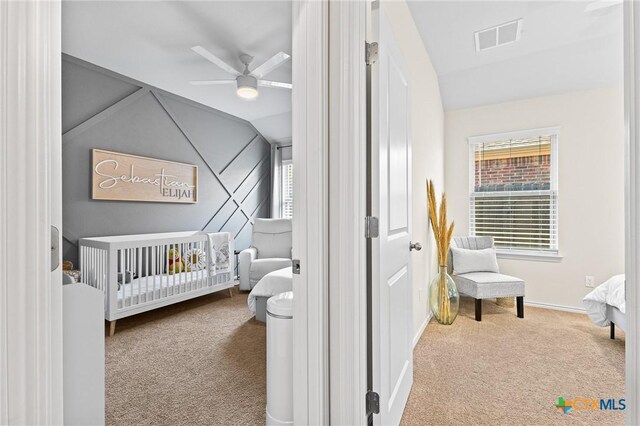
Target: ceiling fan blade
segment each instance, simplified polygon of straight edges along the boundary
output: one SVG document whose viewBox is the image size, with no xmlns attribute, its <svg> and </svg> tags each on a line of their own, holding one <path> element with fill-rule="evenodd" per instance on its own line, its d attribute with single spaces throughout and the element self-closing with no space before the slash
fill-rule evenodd
<svg viewBox="0 0 640 426">
<path fill-rule="evenodd" d="M 204 48 L 201 46 L 195 46 L 191 48 L 191 49 L 200 55 L 204 58 L 216 65 L 225 71 L 233 75 L 240 75 L 241 73 Z"/>
<path fill-rule="evenodd" d="M 291 56 L 283 52 L 279 52 L 271 58 L 258 67 L 253 70 L 251 74 L 258 78 L 260 78 L 266 75 L 273 70 L 289 59 Z"/>
<path fill-rule="evenodd" d="M 223 84 L 236 83 L 236 80 L 232 79 L 227 79 L 229 80 L 199 80 L 189 81 L 190 84 L 198 86 L 207 85 L 218 85 Z"/>
<path fill-rule="evenodd" d="M 273 87 L 289 89 L 292 89 L 292 84 L 288 83 L 264 80 L 259 80 L 258 83 L 260 86 Z"/>
</svg>

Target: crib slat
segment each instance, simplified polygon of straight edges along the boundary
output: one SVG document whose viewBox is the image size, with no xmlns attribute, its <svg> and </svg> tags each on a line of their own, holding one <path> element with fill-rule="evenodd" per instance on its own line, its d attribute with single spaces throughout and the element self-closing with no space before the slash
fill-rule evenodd
<svg viewBox="0 0 640 426">
<path fill-rule="evenodd" d="M 106 270 L 106 266 L 105 264 L 106 262 L 105 251 L 104 249 L 100 249 L 100 265 L 101 269 L 100 274 L 100 280 L 99 287 L 101 291 L 104 287 L 105 283 Z"/>
<path fill-rule="evenodd" d="M 179 283 L 179 276 L 176 276 L 175 269 L 174 270 L 174 274 L 172 276 L 173 278 L 173 282 L 172 295 L 176 295 L 176 280 L 178 280 L 178 285 Z M 178 247 L 180 246 L 177 244 L 175 244 L 173 245 L 174 249 L 179 250 Z"/>
<path fill-rule="evenodd" d="M 153 246 L 152 255 L 152 272 L 153 282 L 153 300 L 157 299 L 156 298 L 156 270 L 158 250 L 157 249 L 158 246 Z"/>
<path fill-rule="evenodd" d="M 108 287 L 109 277 L 110 270 L 109 272 L 109 253 L 107 249 L 103 249 L 103 265 L 104 269 L 103 280 L 101 287 L 103 294 L 105 293 L 105 289 L 109 288 Z"/>
<path fill-rule="evenodd" d="M 181 292 L 187 292 L 189 283 L 188 282 L 188 276 L 185 270 L 185 273 L 181 275 Z M 186 252 L 187 245 L 184 243 L 182 243 L 182 250 L 181 252 L 183 257 Z M 184 262 L 184 258 L 182 258 L 183 260 Z M 186 268 L 186 263 L 185 266 Z"/>
<path fill-rule="evenodd" d="M 102 278 L 101 289 L 104 294 L 104 290 L 107 286 L 108 278 L 108 253 L 106 249 L 102 249 L 102 257 L 103 273 Z"/>
<path fill-rule="evenodd" d="M 129 287 L 128 286 L 129 292 L 129 306 L 132 306 L 133 286 L 134 272 L 133 267 L 132 254 L 132 250 L 133 249 L 130 248 L 126 249 L 126 254 L 125 258 L 127 263 L 127 271 L 131 271 L 131 281 Z"/>
<path fill-rule="evenodd" d="M 171 276 L 167 274 L 169 274 L 169 259 L 168 250 L 171 250 L 171 244 L 165 246 L 165 250 L 167 250 L 166 257 L 166 264 L 167 284 L 165 294 L 167 298 L 169 296 L 169 292 L 171 281 Z"/>
<path fill-rule="evenodd" d="M 92 278 L 94 265 L 92 261 L 92 247 L 88 247 L 87 254 L 87 261 L 88 265 L 87 270 L 87 283 L 90 285 L 95 287 L 95 285 Z"/>
<path fill-rule="evenodd" d="M 102 283 L 102 275 L 103 271 L 102 258 L 102 250 L 100 249 L 96 249 L 97 269 L 97 277 L 96 288 L 100 288 Z"/>
<path fill-rule="evenodd" d="M 206 260 L 206 243 L 201 243 L 201 248 L 205 253 L 205 266 L 206 267 L 201 270 L 202 271 L 200 279 L 200 284 L 201 288 L 206 286 L 206 278 L 208 275 L 208 268 L 209 266 L 207 261 Z"/>
<path fill-rule="evenodd" d="M 134 271 L 135 273 L 133 262 L 133 250 L 135 249 L 129 248 L 127 251 L 128 266 L 128 270 L 131 271 L 131 279 L 129 289 L 129 306 L 133 306 L 133 282 L 135 274 Z"/>
<path fill-rule="evenodd" d="M 157 248 L 158 254 L 158 268 L 159 268 L 157 272 L 159 274 L 160 278 L 159 287 L 160 285 L 158 292 L 160 298 L 164 297 L 163 296 L 163 274 L 164 276 L 166 270 L 164 268 L 164 246 L 162 245 L 158 245 L 158 250 Z"/>
<path fill-rule="evenodd" d="M 119 249 L 118 254 L 120 258 L 119 266 L 119 270 L 121 285 L 121 306 L 123 309 L 126 305 L 127 289 L 126 283 L 127 279 L 126 270 L 126 252 L 125 254 L 126 249 Z"/>
<path fill-rule="evenodd" d="M 96 249 L 92 247 L 92 266 L 93 264 L 92 271 L 92 278 L 93 286 L 97 288 L 97 282 L 96 277 L 97 279 L 96 260 Z"/>
<path fill-rule="evenodd" d="M 142 261 L 141 263 L 142 257 L 142 247 L 138 247 L 140 248 L 136 248 L 137 262 L 136 268 L 138 277 L 137 282 L 138 291 L 137 295 L 138 299 L 136 304 L 142 303 L 141 302 L 141 294 L 142 266 Z"/>
<path fill-rule="evenodd" d="M 202 269 L 201 280 L 200 284 L 202 288 L 206 286 L 206 280 L 209 272 L 208 271 L 209 265 L 206 256 L 207 256 L 206 251 L 206 243 L 203 243 L 201 246 L 205 253 L 205 268 Z"/>
<path fill-rule="evenodd" d="M 100 249 L 96 248 L 94 250 L 95 265 L 96 273 L 95 284 L 96 288 L 100 288 L 101 263 L 100 265 Z"/>
<path fill-rule="evenodd" d="M 81 246 L 80 249 L 80 265 L 81 277 L 81 281 L 88 284 L 88 282 L 86 278 L 86 270 L 88 265 L 87 264 L 84 257 L 85 255 L 86 250 L 86 246 Z"/>
<path fill-rule="evenodd" d="M 189 287 L 189 291 L 193 291 L 194 286 L 193 281 L 193 268 L 190 268 L 189 275 L 187 279 Z M 192 246 L 191 244 L 187 244 L 187 250 L 189 250 L 193 247 Z M 185 267 L 186 265 L 186 259 L 185 261 Z"/>
<path fill-rule="evenodd" d="M 181 273 L 175 273 L 175 270 L 174 272 L 174 294 L 180 294 Z M 174 246 L 180 255 L 181 255 L 181 245 L 179 244 L 175 244 Z M 177 287 L 176 284 L 176 280 L 177 282 Z"/>
<path fill-rule="evenodd" d="M 93 263 L 92 258 L 92 252 L 93 248 L 89 247 L 86 254 L 88 267 L 87 270 L 87 283 L 90 285 L 95 287 L 95 283 L 93 281 L 93 270 L 95 266 Z"/>
<path fill-rule="evenodd" d="M 93 261 L 93 247 L 90 247 L 87 254 L 90 267 L 89 268 L 89 275 L 88 280 L 90 285 L 94 287 L 96 287 L 95 283 L 93 279 L 94 273 L 95 264 Z"/>
<path fill-rule="evenodd" d="M 187 287 L 184 281 L 185 274 L 184 273 L 180 273 L 178 277 L 178 293 L 182 293 Z M 180 242 L 179 248 L 180 246 L 180 260 L 184 254 L 184 244 Z"/>
<path fill-rule="evenodd" d="M 101 288 L 103 282 L 104 266 L 102 257 L 103 251 L 102 249 L 97 249 L 97 253 L 99 269 L 98 280 L 98 288 Z"/>
<path fill-rule="evenodd" d="M 133 281 L 135 276 L 134 253 L 135 248 L 130 248 L 129 250 L 128 248 L 129 269 L 131 272 L 131 280 L 129 290 L 130 290 L 129 295 L 129 307 L 133 306 L 133 289 L 134 285 Z"/>
<path fill-rule="evenodd" d="M 178 294 L 182 293 L 182 288 L 183 276 L 184 276 L 182 272 L 178 274 L 177 275 L 178 286 L 177 289 Z M 183 246 L 181 243 L 177 245 L 182 260 L 183 249 Z"/>
<path fill-rule="evenodd" d="M 202 288 L 202 279 L 204 274 L 202 273 L 202 269 L 199 269 L 197 273 L 197 288 L 200 289 Z M 201 249 L 202 249 L 202 244 L 200 243 L 198 243 L 198 248 Z"/>
<path fill-rule="evenodd" d="M 149 256 L 149 246 L 145 246 L 144 248 L 145 270 L 145 302 L 149 302 L 149 290 L 148 286 L 149 276 L 149 265 L 150 261 Z"/>
</svg>

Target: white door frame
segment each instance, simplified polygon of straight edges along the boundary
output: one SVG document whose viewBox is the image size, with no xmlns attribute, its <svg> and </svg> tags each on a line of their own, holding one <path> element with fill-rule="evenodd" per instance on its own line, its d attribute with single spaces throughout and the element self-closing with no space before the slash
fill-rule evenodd
<svg viewBox="0 0 640 426">
<path fill-rule="evenodd" d="M 294 186 L 294 258 L 301 260 L 301 274 L 294 277 L 295 301 L 295 315 L 306 317 L 306 322 L 294 322 L 295 369 L 294 424 L 366 424 L 365 395 L 367 382 L 366 357 L 367 352 L 366 305 L 366 248 L 364 234 L 364 220 L 366 212 L 366 67 L 364 59 L 364 47 L 368 12 L 372 3 L 368 0 L 341 2 L 304 0 L 294 2 L 293 92 Z M 296 343 L 306 338 L 307 345 Z"/>
<path fill-rule="evenodd" d="M 293 30 L 292 65 L 293 81 L 292 104 L 293 142 L 292 157 L 294 181 L 293 258 L 301 261 L 300 275 L 294 275 L 293 285 L 295 299 L 294 308 L 294 424 L 329 424 L 329 406 L 328 309 L 328 112 L 328 34 L 329 22 L 328 11 L 329 3 L 325 1 L 300 0 L 293 2 Z"/>
<path fill-rule="evenodd" d="M 628 329 L 626 333 L 626 387 L 625 398 L 627 402 L 626 425 L 640 425 L 640 379 L 637 375 L 640 371 L 640 340 L 638 336 L 640 329 L 640 316 L 638 312 L 640 305 L 640 139 L 640 4 L 636 1 L 624 1 L 624 17 L 625 117 L 625 179 L 626 183 L 625 200 L 625 240 L 626 308 Z"/>
<path fill-rule="evenodd" d="M 61 174 L 61 73 L 61 8 L 58 0 L 38 2 L 0 2 L 0 159 L 0 424 L 62 424 L 62 277 L 53 278 L 51 271 L 51 225 L 61 223 L 61 200 L 60 181 L 49 177 Z"/>
<path fill-rule="evenodd" d="M 329 206 L 330 278 L 329 289 L 330 313 L 330 402 L 331 424 L 349 425 L 366 424 L 365 395 L 367 388 L 367 339 L 366 244 L 365 235 L 367 159 L 366 154 L 366 81 L 365 40 L 369 2 L 364 1 L 334 1 L 330 3 L 330 63 L 329 168 Z"/>
</svg>

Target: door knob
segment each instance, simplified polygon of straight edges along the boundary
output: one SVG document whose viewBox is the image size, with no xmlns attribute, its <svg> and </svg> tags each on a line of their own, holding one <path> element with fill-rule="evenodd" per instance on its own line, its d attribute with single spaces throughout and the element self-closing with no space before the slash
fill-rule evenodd
<svg viewBox="0 0 640 426">
<path fill-rule="evenodd" d="M 414 242 L 410 242 L 410 251 L 413 250 L 420 251 L 422 248 L 421 244 L 418 242 L 412 243 Z"/>
</svg>

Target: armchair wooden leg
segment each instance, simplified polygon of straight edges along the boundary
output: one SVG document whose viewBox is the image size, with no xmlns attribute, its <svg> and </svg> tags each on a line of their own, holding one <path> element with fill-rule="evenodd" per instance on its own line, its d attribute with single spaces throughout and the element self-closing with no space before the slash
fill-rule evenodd
<svg viewBox="0 0 640 426">
<path fill-rule="evenodd" d="M 229 294 L 229 295 L 232 299 L 233 295 L 233 288 L 229 287 L 231 288 L 228 288 Z"/>
<path fill-rule="evenodd" d="M 522 296 L 518 296 L 520 297 L 516 297 L 517 311 L 517 317 L 520 318 L 524 318 L 524 297 Z"/>
<path fill-rule="evenodd" d="M 482 313 L 482 299 L 475 299 L 475 320 L 477 321 L 481 321 Z"/>
<path fill-rule="evenodd" d="M 615 339 L 615 325 L 612 321 L 610 324 L 610 339 Z"/>
</svg>

